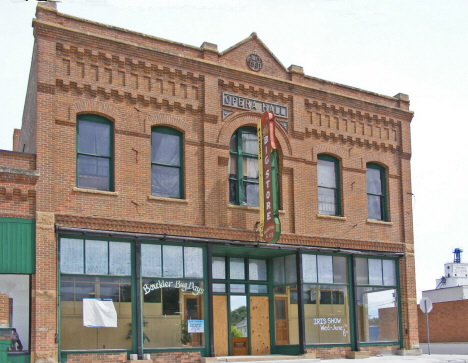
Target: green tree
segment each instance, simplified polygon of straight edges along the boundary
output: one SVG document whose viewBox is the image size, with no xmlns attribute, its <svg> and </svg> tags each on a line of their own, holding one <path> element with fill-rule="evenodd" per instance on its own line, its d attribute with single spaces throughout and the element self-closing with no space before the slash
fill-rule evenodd
<svg viewBox="0 0 468 363">
<path fill-rule="evenodd" d="M 242 333 L 234 326 L 232 324 L 231 329 L 231 337 L 243 337 Z"/>
<path fill-rule="evenodd" d="M 245 318 L 247 317 L 247 307 L 245 306 L 241 306 L 236 309 L 232 311 L 231 312 L 231 324 L 234 325 L 238 324 L 241 321 Z"/>
</svg>

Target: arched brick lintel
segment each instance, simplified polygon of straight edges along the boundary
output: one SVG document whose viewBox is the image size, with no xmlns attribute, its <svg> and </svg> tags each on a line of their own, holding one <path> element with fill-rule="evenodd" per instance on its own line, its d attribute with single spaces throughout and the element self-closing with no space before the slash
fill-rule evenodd
<svg viewBox="0 0 468 363">
<path fill-rule="evenodd" d="M 369 153 L 371 154 L 367 154 L 362 157 L 362 166 L 361 164 L 362 169 L 366 169 L 367 162 L 368 163 L 373 163 L 378 164 L 385 168 L 390 174 L 394 175 L 398 175 L 399 173 L 397 169 L 397 166 L 387 157 L 383 155 L 375 153 Z"/>
<path fill-rule="evenodd" d="M 151 127 L 156 126 L 167 126 L 172 127 L 185 134 L 189 132 L 189 123 L 182 119 L 162 114 L 158 114 L 147 117 L 147 121 Z"/>
<path fill-rule="evenodd" d="M 321 154 L 326 154 L 337 158 L 343 163 L 344 163 L 346 159 L 346 155 L 345 155 L 347 150 L 335 146 L 329 145 L 317 145 L 312 148 L 312 160 L 317 163 L 318 155 Z M 346 165 L 342 165 L 345 166 L 346 168 Z"/>
<path fill-rule="evenodd" d="M 261 114 L 253 112 L 244 112 L 246 113 L 235 114 L 226 118 L 225 122 L 220 131 L 217 140 L 218 144 L 225 145 L 229 145 L 230 140 L 233 133 L 239 128 L 245 126 L 249 126 L 256 127 L 261 119 Z M 276 137 L 282 148 L 283 153 L 288 156 L 292 156 L 292 150 L 291 145 L 285 132 L 281 126 L 277 123 L 276 132 Z"/>
<path fill-rule="evenodd" d="M 75 118 L 77 114 L 90 113 L 102 116 L 114 122 L 118 122 L 121 118 L 121 113 L 116 109 L 108 104 L 89 100 L 84 100 L 77 102 L 72 105 L 72 116 L 74 110 Z"/>
</svg>

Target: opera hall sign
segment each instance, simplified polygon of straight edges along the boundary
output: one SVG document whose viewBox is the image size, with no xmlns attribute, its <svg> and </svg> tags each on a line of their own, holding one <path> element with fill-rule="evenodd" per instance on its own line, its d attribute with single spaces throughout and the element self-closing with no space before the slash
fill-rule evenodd
<svg viewBox="0 0 468 363">
<path fill-rule="evenodd" d="M 222 105 L 235 108 L 251 111 L 262 113 L 265 112 L 269 112 L 273 113 L 277 117 L 284 118 L 288 118 L 288 107 L 277 104 L 269 103 L 253 99 L 238 96 L 223 92 L 222 97 Z"/>
</svg>

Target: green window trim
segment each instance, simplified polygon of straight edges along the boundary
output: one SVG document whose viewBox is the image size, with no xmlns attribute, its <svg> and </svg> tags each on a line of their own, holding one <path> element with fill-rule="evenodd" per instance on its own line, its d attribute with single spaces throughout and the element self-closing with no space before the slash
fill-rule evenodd
<svg viewBox="0 0 468 363">
<path fill-rule="evenodd" d="M 213 295 L 257 295 L 264 296 L 268 295 L 268 292 L 270 284 L 268 277 L 268 259 L 253 258 L 241 256 L 223 256 L 213 255 L 214 258 L 224 258 L 225 279 L 215 278 L 212 279 L 213 284 L 221 284 L 225 285 L 225 291 L 221 292 L 217 291 L 213 291 Z M 267 276 L 266 279 L 251 279 L 250 274 L 250 260 L 261 260 L 266 262 L 266 272 Z M 231 277 L 231 259 L 242 259 L 244 266 L 244 279 L 238 279 Z M 251 285 L 256 286 L 266 286 L 266 292 L 251 292 Z M 231 285 L 244 285 L 244 291 L 231 291 Z"/>
<path fill-rule="evenodd" d="M 76 136 L 76 186 L 80 188 L 114 191 L 114 132 L 113 123 L 109 120 L 101 116 L 96 115 L 92 114 L 81 114 L 77 115 Z M 80 148 L 79 141 L 80 127 L 81 121 L 85 121 L 100 124 L 109 125 L 109 155 L 103 155 L 96 153 L 92 153 L 80 152 L 79 149 Z M 81 185 L 79 180 L 80 176 L 79 169 L 79 160 L 80 156 L 90 157 L 98 160 L 100 159 L 104 159 L 109 161 L 109 169 L 108 182 L 107 187 L 103 188 L 94 188 L 89 186 Z"/>
<path fill-rule="evenodd" d="M 231 138 L 230 147 L 230 156 L 234 156 L 236 161 L 236 174 L 231 174 L 229 169 L 228 171 L 229 179 L 229 203 L 236 205 L 248 205 L 258 207 L 259 205 L 250 204 L 244 200 L 244 183 L 249 184 L 254 184 L 258 185 L 260 181 L 248 180 L 243 175 L 243 158 L 258 160 L 258 154 L 252 154 L 243 151 L 242 136 L 244 132 L 249 132 L 258 135 L 255 127 L 241 127 L 235 131 Z M 232 198 L 231 194 L 231 190 L 234 186 L 235 192 L 235 198 Z M 235 145 L 233 142 L 235 139 Z"/>
<path fill-rule="evenodd" d="M 180 132 L 172 128 L 163 126 L 158 126 L 151 129 L 152 137 L 151 141 L 153 144 L 153 134 L 162 134 L 175 136 L 179 138 L 179 165 L 160 163 L 154 161 L 153 146 L 152 144 L 151 149 L 151 170 L 154 167 L 160 167 L 177 169 L 179 174 L 179 185 L 178 196 L 171 195 L 167 195 L 167 193 L 157 193 L 153 192 L 153 184 L 151 194 L 153 195 L 178 199 L 184 199 L 184 186 L 183 149 L 183 134 Z M 153 172 L 151 172 L 152 185 L 154 181 L 153 178 Z"/>
<path fill-rule="evenodd" d="M 324 214 L 336 216 L 342 216 L 341 205 L 341 199 L 340 176 L 340 164 L 338 159 L 332 156 L 325 154 L 318 154 L 318 160 L 328 161 L 329 162 L 333 162 L 335 167 L 335 187 L 323 186 L 318 185 L 318 191 L 322 190 L 335 191 L 335 214 L 323 213 L 320 210 L 320 200 L 319 203 L 319 214 Z M 317 170 L 320 166 L 317 163 Z"/>
<path fill-rule="evenodd" d="M 382 264 L 382 284 L 377 284 L 363 283 L 357 281 L 357 272 L 355 277 L 356 279 L 355 283 L 356 289 L 373 289 L 375 288 L 385 290 L 395 290 L 394 300 L 397 310 L 397 319 L 398 339 L 396 340 L 368 341 L 360 340 L 360 336 L 356 338 L 361 346 L 391 346 L 391 345 L 403 347 L 403 339 L 402 316 L 401 296 L 400 275 L 399 259 L 390 257 L 378 256 L 360 256 L 355 259 L 366 260 L 368 281 L 370 278 L 371 271 L 369 265 L 369 260 L 381 260 L 382 262 L 387 261 L 394 261 L 395 284 L 385 284 L 385 272 Z"/>
<path fill-rule="evenodd" d="M 384 167 L 380 165 L 373 163 L 368 163 L 366 166 L 366 178 L 368 206 L 368 218 L 375 220 L 388 221 L 387 204 L 387 190 L 386 171 Z M 369 192 L 368 172 L 367 174 L 368 169 L 380 171 L 381 193 L 375 193 Z M 380 201 L 380 208 L 381 210 L 380 215 L 380 219 L 379 219 L 369 215 L 369 197 L 379 197 Z"/>
</svg>

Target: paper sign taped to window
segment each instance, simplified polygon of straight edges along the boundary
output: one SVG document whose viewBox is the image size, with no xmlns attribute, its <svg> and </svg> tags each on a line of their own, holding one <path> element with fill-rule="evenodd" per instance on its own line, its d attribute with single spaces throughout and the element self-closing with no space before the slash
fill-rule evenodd
<svg viewBox="0 0 468 363">
<path fill-rule="evenodd" d="M 88 299 L 83 299 L 83 326 L 88 327 L 117 327 L 117 313 L 112 300 Z"/>
<path fill-rule="evenodd" d="M 187 329 L 188 333 L 204 333 L 204 320 L 188 320 L 187 325 Z"/>
</svg>

